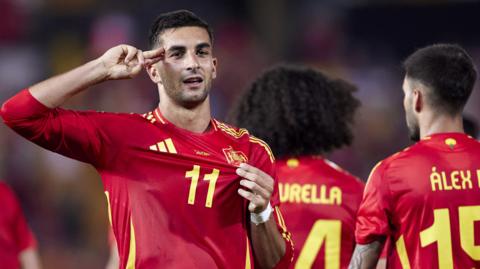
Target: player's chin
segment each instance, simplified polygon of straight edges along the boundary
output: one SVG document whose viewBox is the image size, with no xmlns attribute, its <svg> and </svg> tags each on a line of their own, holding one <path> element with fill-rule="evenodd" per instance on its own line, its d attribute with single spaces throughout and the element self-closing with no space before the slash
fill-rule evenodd
<svg viewBox="0 0 480 269">
<path fill-rule="evenodd" d="M 196 92 L 188 91 L 184 91 L 181 98 L 181 102 L 189 106 L 195 106 L 199 104 L 204 102 L 207 99 L 208 95 L 208 91 L 204 90 L 200 91 L 194 91 Z"/>
</svg>

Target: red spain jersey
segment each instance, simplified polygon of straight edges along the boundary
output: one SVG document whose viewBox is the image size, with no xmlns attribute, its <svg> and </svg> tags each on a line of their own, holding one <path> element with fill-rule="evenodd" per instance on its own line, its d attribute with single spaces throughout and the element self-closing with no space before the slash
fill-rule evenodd
<svg viewBox="0 0 480 269">
<path fill-rule="evenodd" d="M 26 89 L 3 104 L 1 112 L 5 122 L 21 135 L 43 147 L 69 157 L 92 164 L 100 174 L 105 188 L 114 233 L 117 240 L 121 268 L 133 269 L 156 268 L 255 268 L 249 233 L 249 221 L 248 202 L 237 193 L 240 179 L 234 172 L 240 163 L 246 162 L 266 172 L 274 178 L 274 158 L 268 146 L 262 141 L 249 135 L 246 130 L 233 128 L 213 119 L 209 131 L 199 134 L 178 128 L 163 118 L 158 109 L 144 115 L 91 112 L 82 112 L 60 109 L 50 109 L 39 103 Z M 287 245 L 287 253 L 282 261 L 289 261 L 291 253 L 290 237 L 277 209 L 274 216 Z M 271 201 L 274 208 L 279 204 L 277 186 Z"/>
<path fill-rule="evenodd" d="M 381 237 L 388 237 L 392 243 L 387 252 L 387 268 L 438 268 L 442 269 L 453 268 L 465 269 L 480 268 L 480 143 L 465 134 L 459 133 L 443 133 L 427 137 L 409 148 L 390 157 L 379 163 L 373 170 L 367 184 L 357 219 L 356 238 L 358 244 L 367 244 Z"/>
<path fill-rule="evenodd" d="M 304 157 L 286 159 L 277 161 L 277 175 L 279 179 L 279 192 L 282 205 L 282 211 L 286 217 L 288 226 L 296 243 L 294 261 L 291 268 L 325 268 L 329 269 L 340 268 L 347 268 L 355 245 L 354 233 L 355 229 L 355 216 L 361 200 L 364 186 L 363 182 L 341 169 L 333 163 L 321 157 L 313 156 L 302 156 Z"/>
<path fill-rule="evenodd" d="M 36 247 L 36 242 L 32 233 L 28 226 L 23 214 L 19 203 L 14 194 L 5 183 L 0 182 L 0 268 L 5 269 L 19 269 L 20 267 L 19 254 L 26 249 Z"/>
</svg>

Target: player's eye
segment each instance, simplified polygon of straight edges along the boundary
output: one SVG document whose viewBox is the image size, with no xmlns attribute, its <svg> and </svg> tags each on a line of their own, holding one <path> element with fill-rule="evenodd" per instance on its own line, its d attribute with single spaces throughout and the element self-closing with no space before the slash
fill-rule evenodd
<svg viewBox="0 0 480 269">
<path fill-rule="evenodd" d="M 204 50 L 199 50 L 198 52 L 197 50 L 197 55 L 204 56 L 208 55 L 210 53 L 208 51 Z"/>
<path fill-rule="evenodd" d="M 172 52 L 170 55 L 170 57 L 179 58 L 183 55 L 183 53 L 179 51 L 175 51 L 177 52 Z"/>
</svg>

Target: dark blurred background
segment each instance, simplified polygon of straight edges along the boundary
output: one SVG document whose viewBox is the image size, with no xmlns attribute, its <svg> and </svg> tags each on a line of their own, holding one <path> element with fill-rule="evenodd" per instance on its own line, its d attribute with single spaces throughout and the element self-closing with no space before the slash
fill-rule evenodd
<svg viewBox="0 0 480 269">
<path fill-rule="evenodd" d="M 464 46 L 479 66 L 480 62 L 480 33 L 477 15 L 480 16 L 480 3 L 476 1 L 439 1 L 297 0 L 194 1 L 188 0 L 165 1 L 143 0 L 132 1 L 58 0 L 0 0 L 0 102 L 4 101 L 15 93 L 31 84 L 79 65 L 98 56 L 114 45 L 126 43 L 146 50 L 148 30 L 152 21 L 160 13 L 177 9 L 189 9 L 205 19 L 213 26 L 215 34 L 215 53 L 219 60 L 219 75 L 212 87 L 214 116 L 222 120 L 236 98 L 263 69 L 275 63 L 284 62 L 306 64 L 323 70 L 333 76 L 349 80 L 359 87 L 357 94 L 363 105 L 356 118 L 354 145 L 331 155 L 331 159 L 364 180 L 376 162 L 409 145 L 402 106 L 402 60 L 415 49 L 437 42 L 453 42 Z M 105 198 L 99 177 L 91 167 L 43 150 L 18 136 L 0 124 L 0 177 L 9 183 L 20 198 L 29 223 L 37 235 L 44 268 L 104 268 L 108 256 L 107 237 L 108 224 Z M 146 112 L 152 110 L 158 102 L 156 87 L 150 82 L 147 75 L 143 74 L 134 80 L 104 83 L 74 98 L 66 107 L 121 112 Z M 477 88 L 467 106 L 466 113 L 477 122 L 480 109 L 480 94 Z"/>
</svg>

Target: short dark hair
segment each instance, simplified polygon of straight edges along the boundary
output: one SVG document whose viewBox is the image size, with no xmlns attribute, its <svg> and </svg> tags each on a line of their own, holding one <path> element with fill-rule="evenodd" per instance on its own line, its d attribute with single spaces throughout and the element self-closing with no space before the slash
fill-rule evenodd
<svg viewBox="0 0 480 269">
<path fill-rule="evenodd" d="M 428 87 L 431 91 L 427 94 L 432 105 L 437 110 L 442 110 L 451 115 L 456 115 L 462 111 L 473 89 L 476 78 L 476 68 L 471 58 L 463 48 L 458 45 L 450 44 L 435 44 L 417 50 L 406 59 L 403 64 L 404 70 L 407 77 L 418 81 Z"/>
<path fill-rule="evenodd" d="M 331 79 L 320 72 L 311 68 L 286 65 L 279 65 L 265 72 L 257 79 L 253 83 L 237 102 L 227 120 L 233 124 L 248 129 L 250 133 L 266 141 L 271 147 L 275 155 L 280 158 L 291 156 L 312 155 L 322 154 L 351 143 L 353 136 L 351 128 L 354 120 L 354 114 L 360 103 L 352 94 L 357 88 L 351 84 L 339 79 Z"/>
<path fill-rule="evenodd" d="M 150 29 L 149 38 L 149 44 L 151 48 L 153 48 L 158 45 L 160 35 L 166 30 L 168 29 L 184 27 L 193 26 L 201 27 L 207 31 L 211 42 L 213 43 L 213 32 L 211 28 L 207 23 L 192 12 L 187 10 L 179 10 L 171 12 L 165 13 L 158 16 L 155 20 Z"/>
</svg>

